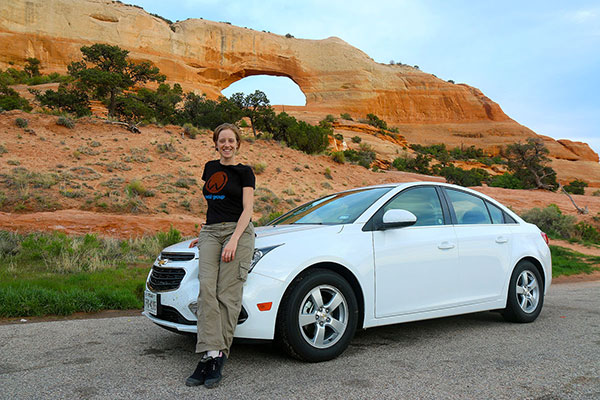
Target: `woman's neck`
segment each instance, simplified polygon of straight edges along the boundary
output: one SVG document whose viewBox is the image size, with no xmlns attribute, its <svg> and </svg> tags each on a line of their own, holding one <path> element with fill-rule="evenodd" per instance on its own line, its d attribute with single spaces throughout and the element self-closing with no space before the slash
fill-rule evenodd
<svg viewBox="0 0 600 400">
<path fill-rule="evenodd" d="M 225 158 L 221 157 L 219 161 L 221 165 L 234 165 L 236 164 L 235 159 L 235 157 L 227 158 Z"/>
</svg>

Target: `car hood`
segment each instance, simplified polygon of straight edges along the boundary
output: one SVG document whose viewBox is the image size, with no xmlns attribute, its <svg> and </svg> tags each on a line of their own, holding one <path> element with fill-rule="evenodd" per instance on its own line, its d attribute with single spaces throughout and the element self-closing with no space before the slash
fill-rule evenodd
<svg viewBox="0 0 600 400">
<path fill-rule="evenodd" d="M 310 224 L 302 225 L 298 224 L 296 225 L 287 225 L 271 226 L 257 227 L 255 230 L 257 240 L 256 247 L 260 247 L 273 239 L 273 240 L 277 240 L 281 237 L 287 236 L 299 232 L 314 230 L 330 229 L 341 230 L 344 225 L 308 225 Z M 197 256 L 198 250 L 196 246 L 190 248 L 190 243 L 196 239 L 191 239 L 167 247 L 162 250 L 164 252 L 172 252 L 195 253 Z"/>
<path fill-rule="evenodd" d="M 255 228 L 256 237 L 259 239 L 277 235 L 287 234 L 304 231 L 322 229 L 335 226 L 340 227 L 337 225 L 329 225 L 307 224 L 290 224 L 288 225 L 280 225 L 259 227 Z"/>
</svg>

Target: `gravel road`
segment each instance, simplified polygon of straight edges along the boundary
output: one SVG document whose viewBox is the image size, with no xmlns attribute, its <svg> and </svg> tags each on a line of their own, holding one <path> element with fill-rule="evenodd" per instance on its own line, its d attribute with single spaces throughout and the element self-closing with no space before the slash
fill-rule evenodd
<svg viewBox="0 0 600 400">
<path fill-rule="evenodd" d="M 288 358 L 270 345 L 234 344 L 231 358 L 225 366 L 225 376 L 219 388 L 211 390 L 184 386 L 184 380 L 195 368 L 194 338 L 173 334 L 154 325 L 142 316 L 0 325 L 0 399 L 91 399 L 98 398 L 117 399 L 248 398 L 309 398 L 346 399 L 350 398 L 461 399 L 600 399 L 600 281 L 552 286 L 540 317 L 532 324 L 506 324 L 498 313 L 484 313 L 376 328 L 359 332 L 345 353 L 336 360 L 317 364 L 306 364 Z"/>
</svg>

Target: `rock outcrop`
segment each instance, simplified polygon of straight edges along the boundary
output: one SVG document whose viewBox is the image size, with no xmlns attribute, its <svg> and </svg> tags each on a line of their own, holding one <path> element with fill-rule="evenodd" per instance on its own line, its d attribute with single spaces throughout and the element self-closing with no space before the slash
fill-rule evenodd
<svg viewBox="0 0 600 400">
<path fill-rule="evenodd" d="M 130 51 L 131 59 L 152 61 L 165 74 L 170 82 L 178 82 L 186 89 L 216 97 L 233 82 L 252 75 L 270 75 L 290 77 L 306 95 L 306 107 L 297 108 L 317 115 L 348 113 L 357 118 L 364 118 L 367 113 L 373 113 L 400 129 L 400 133 L 411 142 L 428 143 L 439 142 L 458 142 L 493 149 L 505 144 L 535 136 L 534 132 L 509 118 L 500 107 L 477 89 L 464 84 L 453 84 L 407 65 L 388 65 L 375 62 L 365 53 L 334 37 L 321 40 L 304 40 L 233 26 L 227 23 L 193 19 L 172 23 L 146 12 L 141 8 L 107 0 L 15 0 L 0 2 L 0 67 L 5 68 L 10 64 L 22 65 L 29 56 L 40 59 L 45 72 L 64 72 L 69 62 L 81 59 L 80 47 L 99 42 L 117 45 Z M 565 160 L 598 161 L 598 156 L 585 144 L 549 139 L 552 155 Z"/>
</svg>

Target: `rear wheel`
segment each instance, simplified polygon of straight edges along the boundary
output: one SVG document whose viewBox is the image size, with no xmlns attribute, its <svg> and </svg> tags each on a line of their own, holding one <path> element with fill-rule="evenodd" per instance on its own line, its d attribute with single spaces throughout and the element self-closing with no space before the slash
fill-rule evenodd
<svg viewBox="0 0 600 400">
<path fill-rule="evenodd" d="M 516 267 L 511 276 L 508 293 L 507 305 L 502 313 L 505 319 L 512 322 L 517 322 L 526 323 L 534 321 L 540 313 L 543 305 L 544 295 L 544 288 L 540 273 L 533 263 L 526 261 L 521 261 Z"/>
<path fill-rule="evenodd" d="M 358 307 L 355 294 L 346 280 L 338 274 L 328 270 L 320 269 L 313 269 L 295 279 L 282 302 L 278 318 L 277 329 L 279 340 L 286 352 L 292 356 L 304 361 L 315 362 L 333 359 L 344 351 L 353 337 L 356 329 L 358 317 Z"/>
</svg>

